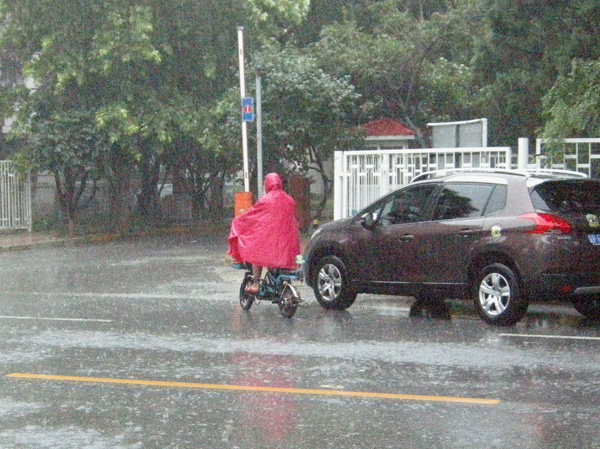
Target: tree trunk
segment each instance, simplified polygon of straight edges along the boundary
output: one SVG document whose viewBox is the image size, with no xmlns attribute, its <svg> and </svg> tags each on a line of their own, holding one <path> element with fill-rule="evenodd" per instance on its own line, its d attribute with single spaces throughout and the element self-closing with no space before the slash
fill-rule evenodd
<svg viewBox="0 0 600 449">
<path fill-rule="evenodd" d="M 193 194 L 195 195 L 191 195 L 191 206 L 192 218 L 194 222 L 196 222 L 200 220 L 202 216 L 202 212 L 203 208 L 202 206 L 204 201 L 204 199 L 202 195 Z"/>
<path fill-rule="evenodd" d="M 121 234 L 126 234 L 131 230 L 133 221 L 131 188 L 132 190 L 131 177 L 133 170 L 131 164 L 126 161 L 118 154 L 113 154 L 110 162 L 112 175 L 109 180 L 110 186 L 110 194 L 111 214 L 113 218 L 113 230 Z"/>
<path fill-rule="evenodd" d="M 210 189 L 208 193 L 208 198 L 209 210 L 212 217 L 218 218 L 223 215 L 224 193 L 225 178 L 225 174 L 223 173 L 214 177 Z"/>
<path fill-rule="evenodd" d="M 70 236 L 74 236 L 76 231 L 76 221 L 75 219 L 77 208 L 73 203 L 74 199 L 74 185 L 72 185 L 67 175 L 64 175 L 64 183 L 61 175 L 57 172 L 54 173 L 56 189 L 56 196 L 58 200 L 60 210 L 64 218 L 67 222 L 68 230 Z"/>
<path fill-rule="evenodd" d="M 313 217 L 315 221 L 320 221 L 327 202 L 333 189 L 333 184 L 327 175 L 326 171 L 324 167 L 323 162 L 317 155 L 315 151 L 311 149 L 311 161 L 316 167 L 311 168 L 317 172 L 321 178 L 323 186 L 323 193 L 318 203 L 315 208 L 315 213 Z"/>
<path fill-rule="evenodd" d="M 159 217 L 159 208 L 157 186 L 159 178 L 159 166 L 153 154 L 150 145 L 146 142 L 142 142 L 140 146 L 141 159 L 138 164 L 140 169 L 141 183 L 141 188 L 137 200 L 138 210 L 141 216 L 149 223 L 155 223 Z"/>
<path fill-rule="evenodd" d="M 133 223 L 133 213 L 131 201 L 131 181 L 129 175 L 124 175 L 121 179 L 121 194 L 119 200 L 120 209 L 119 211 L 118 230 L 119 234 L 125 234 L 131 231 Z"/>
</svg>

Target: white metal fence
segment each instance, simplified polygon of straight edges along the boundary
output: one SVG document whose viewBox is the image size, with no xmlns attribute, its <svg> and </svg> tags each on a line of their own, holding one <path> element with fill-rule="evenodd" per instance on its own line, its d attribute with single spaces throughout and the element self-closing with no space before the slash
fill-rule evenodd
<svg viewBox="0 0 600 449">
<path fill-rule="evenodd" d="M 0 230 L 19 229 L 27 229 L 31 232 L 32 220 L 31 193 L 31 180 L 29 175 L 22 176 L 15 172 L 14 164 L 10 161 L 0 161 Z"/>
<path fill-rule="evenodd" d="M 383 150 L 341 151 L 335 153 L 334 184 L 334 219 L 345 218 L 353 215 L 361 209 L 384 194 L 400 186 L 408 183 L 416 176 L 424 172 L 454 168 L 510 168 L 512 156 L 510 147 L 483 147 L 479 148 L 446 148 L 403 150 Z"/>
<path fill-rule="evenodd" d="M 596 178 L 600 177 L 600 138 L 569 138 L 562 141 L 564 152 L 563 161 L 555 160 L 545 155 L 544 147 L 547 142 L 541 139 L 536 140 L 535 166 L 541 167 L 572 170 L 585 173 L 590 177 Z"/>
</svg>

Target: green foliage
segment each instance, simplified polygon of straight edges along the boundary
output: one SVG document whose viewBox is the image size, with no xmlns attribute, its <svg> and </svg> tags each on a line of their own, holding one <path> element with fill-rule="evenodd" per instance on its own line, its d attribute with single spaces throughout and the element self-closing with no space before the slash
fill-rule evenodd
<svg viewBox="0 0 600 449">
<path fill-rule="evenodd" d="M 98 161 L 104 152 L 108 151 L 110 147 L 103 134 L 99 132 L 95 126 L 93 118 L 88 113 L 79 111 L 71 111 L 67 113 L 46 118 L 36 117 L 32 120 L 27 134 L 29 138 L 25 149 L 22 155 L 22 160 L 32 167 L 41 168 L 55 172 L 67 169 L 87 171 L 95 169 Z"/>
<path fill-rule="evenodd" d="M 36 143 L 41 127 L 30 122 L 32 117 L 42 116 L 48 128 L 62 129 L 59 121 L 78 110 L 87 110 L 97 131 L 110 143 L 111 153 L 102 159 L 107 165 L 107 173 L 112 186 L 134 176 L 133 170 L 140 171 L 144 187 L 153 181 L 163 154 L 179 155 L 178 151 L 169 151 L 174 142 L 195 141 L 195 147 L 201 148 L 210 127 L 201 125 L 197 113 L 204 105 L 213 104 L 236 83 L 236 27 L 247 23 L 244 0 L 223 0 L 216 2 L 189 0 L 174 0 L 167 3 L 157 0 L 143 1 L 129 0 L 67 1 L 24 0 L 17 2 L 0 1 L 0 8 L 5 25 L 0 31 L 0 47 L 11 47 L 23 68 L 23 73 L 35 83 L 35 90 L 11 89 L 2 94 L 5 115 L 10 115 L 16 104 L 19 112 L 14 132 L 32 141 L 35 150 L 22 157 L 38 169 L 57 169 L 60 164 L 47 156 Z M 61 163 L 66 164 L 84 157 L 85 150 L 80 146 L 45 140 L 45 147 L 63 155 Z M 281 26 L 299 19 L 296 1 L 288 5 L 293 11 L 277 6 Z M 122 198 L 113 198 L 115 204 L 128 204 L 129 189 L 114 187 L 111 191 Z M 262 3 L 252 2 L 253 11 L 258 13 Z M 153 188 L 142 190 L 151 196 Z M 115 212 L 122 213 L 120 209 L 115 205 Z M 203 151 L 213 151 L 212 145 Z"/>
<path fill-rule="evenodd" d="M 327 157 L 336 149 L 346 148 L 347 140 L 351 133 L 352 126 L 351 115 L 355 102 L 360 98 L 346 77 L 338 77 L 328 74 L 319 67 L 318 60 L 309 53 L 286 46 L 279 51 L 257 56 L 256 60 L 263 68 L 265 81 L 263 99 L 265 133 L 268 137 L 267 146 L 273 160 L 283 159 L 295 163 L 298 167 L 305 168 L 310 158 L 309 150 L 319 153 L 319 157 Z"/>
<path fill-rule="evenodd" d="M 464 23 L 477 17 L 479 10 L 471 6 L 469 2 L 458 2 L 455 8 L 440 4 L 438 9 L 431 10 L 426 14 L 429 18 L 425 21 L 408 2 L 394 0 L 374 3 L 369 9 L 371 29 L 362 28 L 355 22 L 351 21 L 326 27 L 322 32 L 320 41 L 314 45 L 315 52 L 326 71 L 337 74 L 347 73 L 364 100 L 361 109 L 363 121 L 384 117 L 391 117 L 401 121 L 414 130 L 424 129 L 427 122 L 448 119 L 470 118 L 477 90 L 473 88 L 471 71 L 468 65 L 474 40 L 478 35 L 479 27 L 473 26 L 467 31 Z"/>
<path fill-rule="evenodd" d="M 543 98 L 543 103 L 545 114 L 545 126 L 542 137 L 551 141 L 548 148 L 554 157 L 562 156 L 562 146 L 557 142 L 561 139 L 572 137 L 595 137 L 600 136 L 600 117 L 597 113 L 600 109 L 600 60 L 586 61 L 577 59 L 573 61 L 570 73 L 560 76 L 553 87 Z"/>
<path fill-rule="evenodd" d="M 489 32 L 477 45 L 472 64 L 476 83 L 482 86 L 478 104 L 481 112 L 493 125 L 492 139 L 495 144 L 514 144 L 514 138 L 521 136 L 535 136 L 543 125 L 541 98 L 553 87 L 558 75 L 569 73 L 572 58 L 597 59 L 600 55 L 600 29 L 597 18 L 600 13 L 600 4 L 594 0 L 570 0 L 566 1 L 546 0 L 526 0 L 517 2 L 512 0 L 482 0 L 486 13 L 483 21 L 489 26 Z"/>
<path fill-rule="evenodd" d="M 303 22 L 309 10 L 310 0 L 247 0 L 247 6 L 251 19 L 257 30 L 263 30 L 258 37 L 264 40 L 284 38 L 294 28 L 298 26 Z"/>
<path fill-rule="evenodd" d="M 396 118 L 417 132 L 422 146 L 428 146 L 425 133 L 427 122 L 488 117 L 492 144 L 513 145 L 518 136 L 534 137 L 543 128 L 545 137 L 553 139 L 576 135 L 598 136 L 598 62 L 600 58 L 600 4 L 595 0 L 265 0 L 98 0 L 92 1 L 0 0 L 0 68 L 2 79 L 0 107 L 5 116 L 16 114 L 14 133 L 25 146 L 20 159 L 31 168 L 52 170 L 63 180 L 69 170 L 80 179 L 103 172 L 125 204 L 128 191 L 119 185 L 141 173 L 144 195 L 155 195 L 159 165 L 171 170 L 198 205 L 213 204 L 210 191 L 241 167 L 237 26 L 244 26 L 250 66 L 264 65 L 263 114 L 266 165 L 293 171 L 319 170 L 328 189 L 323 163 L 336 150 L 357 146 L 357 124 L 384 117 Z M 14 85 L 20 69 L 35 89 Z"/>
<path fill-rule="evenodd" d="M 322 202 L 323 206 L 331 192 L 332 184 L 331 176 L 324 168 L 325 161 L 333 156 L 334 151 L 356 147 L 357 130 L 354 112 L 355 105 L 360 97 L 347 77 L 331 75 L 322 69 L 317 58 L 310 51 L 288 46 L 277 51 L 271 50 L 255 56 L 255 62 L 261 65 L 264 73 L 263 110 L 263 128 L 265 136 L 265 165 L 271 170 L 305 173 L 311 170 L 316 170 L 325 187 Z"/>
<path fill-rule="evenodd" d="M 24 150 L 18 155 L 17 162 L 23 167 L 48 170 L 54 173 L 57 190 L 57 196 L 61 210 L 69 223 L 69 228 L 73 233 L 75 219 L 81 204 L 80 202 L 88 181 L 96 182 L 101 174 L 101 160 L 109 150 L 110 146 L 104 135 L 98 132 L 95 126 L 94 118 L 87 112 L 73 110 L 67 112 L 55 113 L 48 117 L 34 116 L 30 122 L 27 133 L 27 143 Z"/>
</svg>

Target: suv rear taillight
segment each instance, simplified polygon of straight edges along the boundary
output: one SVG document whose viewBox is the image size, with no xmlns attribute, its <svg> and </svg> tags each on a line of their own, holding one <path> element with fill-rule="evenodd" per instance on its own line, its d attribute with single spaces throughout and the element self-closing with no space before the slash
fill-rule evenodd
<svg viewBox="0 0 600 449">
<path fill-rule="evenodd" d="M 550 233 L 563 234 L 567 234 L 571 232 L 571 227 L 568 222 L 561 218 L 550 214 L 527 213 L 519 216 L 520 219 L 529 219 L 534 221 L 535 225 L 535 228 L 527 233 L 540 234 Z"/>
</svg>

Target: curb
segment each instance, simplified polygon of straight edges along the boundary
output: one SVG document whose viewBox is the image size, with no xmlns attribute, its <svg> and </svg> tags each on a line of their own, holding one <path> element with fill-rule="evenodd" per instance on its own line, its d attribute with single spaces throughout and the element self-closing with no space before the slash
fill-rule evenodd
<svg viewBox="0 0 600 449">
<path fill-rule="evenodd" d="M 0 252 L 18 251 L 27 250 L 33 248 L 63 247 L 73 245 L 79 242 L 80 240 L 76 238 L 59 238 L 55 239 L 43 240 L 29 242 L 17 243 L 0 243 Z"/>
<path fill-rule="evenodd" d="M 112 233 L 100 234 L 94 234 L 71 237 L 58 237 L 46 234 L 19 234 L 17 233 L 0 235 L 0 252 L 25 250 L 34 248 L 62 247 L 83 244 L 109 244 L 113 242 L 118 241 L 166 236 L 179 236 L 188 234 L 193 235 L 201 234 L 206 235 L 224 233 L 229 230 L 230 222 L 210 222 L 202 223 L 192 226 L 175 225 L 170 227 L 160 228 L 156 228 L 145 231 L 136 231 L 125 234 Z"/>
</svg>

